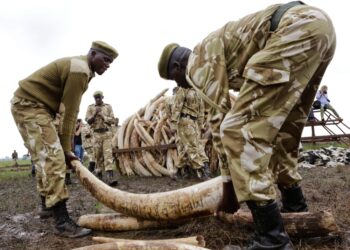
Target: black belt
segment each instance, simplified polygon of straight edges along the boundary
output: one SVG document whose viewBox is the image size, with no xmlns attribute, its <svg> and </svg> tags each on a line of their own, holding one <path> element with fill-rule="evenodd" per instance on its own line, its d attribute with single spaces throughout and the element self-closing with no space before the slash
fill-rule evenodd
<svg viewBox="0 0 350 250">
<path fill-rule="evenodd" d="M 304 5 L 304 3 L 300 1 L 293 1 L 288 3 L 287 3 L 280 6 L 277 9 L 273 14 L 270 19 L 271 21 L 270 31 L 274 31 L 276 30 L 283 15 L 287 10 L 295 6 L 300 5 Z"/>
<path fill-rule="evenodd" d="M 194 121 L 198 120 L 197 119 L 197 117 L 187 114 L 181 113 L 180 116 L 182 118 L 188 118 Z"/>
<path fill-rule="evenodd" d="M 94 129 L 94 132 L 101 133 L 109 131 L 109 129 L 107 128 L 97 128 L 99 129 Z"/>
</svg>

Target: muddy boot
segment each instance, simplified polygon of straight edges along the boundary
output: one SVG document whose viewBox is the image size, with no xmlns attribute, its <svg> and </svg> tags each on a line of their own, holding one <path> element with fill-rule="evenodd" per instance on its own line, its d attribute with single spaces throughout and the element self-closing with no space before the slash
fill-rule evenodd
<svg viewBox="0 0 350 250">
<path fill-rule="evenodd" d="M 106 183 L 110 186 L 114 186 L 118 185 L 118 182 L 116 178 L 114 178 L 113 174 L 113 170 L 107 170 L 106 173 Z"/>
<path fill-rule="evenodd" d="M 252 214 L 255 227 L 255 236 L 247 247 L 248 250 L 265 249 L 288 250 L 293 249 L 293 246 L 286 231 L 285 231 L 281 215 L 276 201 L 270 201 L 267 205 L 259 206 L 256 202 L 252 201 L 246 201 L 247 204 Z"/>
<path fill-rule="evenodd" d="M 289 187 L 283 187 L 282 185 L 278 185 L 279 190 L 281 191 L 282 199 L 282 205 L 281 211 L 282 213 L 295 212 L 307 212 L 308 208 L 301 187 L 297 184 L 293 185 L 295 186 Z"/>
<path fill-rule="evenodd" d="M 102 172 L 95 168 L 95 171 L 94 169 L 93 173 L 98 179 L 102 181 L 103 177 L 103 176 Z"/>
<path fill-rule="evenodd" d="M 87 235 L 91 234 L 92 230 L 90 229 L 83 228 L 79 226 L 69 217 L 68 212 L 66 206 L 66 200 L 58 202 L 54 207 L 52 207 L 54 215 L 55 223 L 54 233 L 57 235 L 70 238 L 75 238 L 87 236 Z"/>
<path fill-rule="evenodd" d="M 71 177 L 70 173 L 66 173 L 65 180 L 65 184 L 68 185 L 77 184 L 77 182 L 72 180 Z"/>
<path fill-rule="evenodd" d="M 38 214 L 40 218 L 41 219 L 45 219 L 49 218 L 53 216 L 53 210 L 51 208 L 47 208 L 45 203 L 46 199 L 44 196 L 40 196 L 41 200 L 41 204 L 40 209 L 38 213 Z"/>
<path fill-rule="evenodd" d="M 96 166 L 95 162 L 91 161 L 89 163 L 88 169 L 91 173 L 92 172 L 95 170 L 95 164 Z"/>
</svg>

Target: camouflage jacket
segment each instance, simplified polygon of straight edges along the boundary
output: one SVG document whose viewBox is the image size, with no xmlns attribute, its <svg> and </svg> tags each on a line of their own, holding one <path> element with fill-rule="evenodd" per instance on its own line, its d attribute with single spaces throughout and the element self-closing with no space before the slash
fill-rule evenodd
<svg viewBox="0 0 350 250">
<path fill-rule="evenodd" d="M 101 108 L 101 112 L 97 115 L 95 121 L 91 124 L 90 125 L 93 130 L 97 129 L 106 128 L 110 128 L 112 124 L 116 123 L 115 122 L 115 119 L 112 107 L 110 104 L 103 103 L 100 107 Z M 95 114 L 96 108 L 97 107 L 94 103 L 88 106 L 88 107 L 85 120 L 87 121 Z"/>
<path fill-rule="evenodd" d="M 273 5 L 264 10 L 244 17 L 238 21 L 233 21 L 229 22 L 221 28 L 211 33 L 200 43 L 194 48 L 193 52 L 190 56 L 187 68 L 187 81 L 194 87 L 204 100 L 206 110 L 213 108 L 223 113 L 227 113 L 231 107 L 229 95 L 229 88 L 238 92 L 249 70 L 246 66 L 248 61 L 253 55 L 264 47 L 270 33 L 270 18 L 279 5 Z M 268 59 L 267 63 L 271 62 Z"/>
<path fill-rule="evenodd" d="M 202 126 L 204 119 L 204 103 L 195 90 L 191 88 L 189 89 L 177 87 L 175 92 L 173 96 L 169 98 L 167 102 L 166 113 L 170 120 L 175 126 L 179 121 L 182 114 L 187 114 L 193 117 L 197 118 L 197 122 L 199 126 Z"/>
</svg>

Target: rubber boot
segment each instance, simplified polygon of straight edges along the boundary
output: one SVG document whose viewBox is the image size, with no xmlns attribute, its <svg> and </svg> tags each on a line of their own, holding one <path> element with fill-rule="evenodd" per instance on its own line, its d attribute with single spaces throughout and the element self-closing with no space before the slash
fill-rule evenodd
<svg viewBox="0 0 350 250">
<path fill-rule="evenodd" d="M 91 161 L 89 163 L 88 169 L 91 173 L 92 172 L 95 170 L 95 164 L 96 166 L 95 162 Z"/>
<path fill-rule="evenodd" d="M 110 186 L 114 186 L 118 185 L 118 182 L 116 178 L 114 178 L 113 170 L 107 170 L 106 173 L 106 183 Z"/>
<path fill-rule="evenodd" d="M 34 163 L 32 163 L 31 168 L 31 176 L 34 177 L 36 176 L 36 172 Z"/>
<path fill-rule="evenodd" d="M 301 187 L 297 184 L 291 187 L 283 187 L 282 185 L 278 185 L 279 190 L 281 191 L 282 199 L 282 205 L 281 211 L 282 213 L 295 212 L 306 212 L 308 211 L 308 207 L 306 203 L 306 200 L 303 194 Z"/>
<path fill-rule="evenodd" d="M 86 236 L 90 234 L 91 234 L 92 230 L 90 229 L 83 228 L 77 225 L 69 216 L 66 206 L 66 200 L 62 201 L 61 201 L 55 205 L 52 209 L 53 209 L 54 218 L 55 220 L 55 224 L 54 233 L 57 235 L 70 238 L 77 238 Z"/>
<path fill-rule="evenodd" d="M 71 177 L 70 173 L 66 173 L 65 178 L 65 184 L 68 185 L 77 184 L 77 182 L 72 180 Z"/>
<path fill-rule="evenodd" d="M 53 210 L 51 208 L 47 208 L 46 205 L 46 198 L 44 196 L 40 196 L 41 202 L 40 210 L 39 210 L 38 214 L 41 219 L 45 219 L 49 218 L 53 216 Z"/>
<path fill-rule="evenodd" d="M 285 230 L 280 212 L 276 201 L 270 201 L 267 205 L 261 206 L 257 205 L 257 203 L 253 201 L 247 201 L 247 204 L 252 213 L 253 219 L 255 226 L 255 236 L 247 247 L 247 249 L 252 250 L 262 249 L 281 250 L 289 250 L 293 249 L 293 246 L 288 235 Z"/>
</svg>

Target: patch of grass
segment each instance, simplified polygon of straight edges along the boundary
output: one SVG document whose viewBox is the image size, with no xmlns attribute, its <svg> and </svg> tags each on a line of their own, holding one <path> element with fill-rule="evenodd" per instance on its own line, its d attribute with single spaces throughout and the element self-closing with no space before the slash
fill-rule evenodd
<svg viewBox="0 0 350 250">
<path fill-rule="evenodd" d="M 30 175 L 30 172 L 26 171 L 3 171 L 5 172 L 0 172 L 0 181 L 3 181 L 11 179 L 20 179 L 25 177 L 29 177 L 27 176 Z"/>
<path fill-rule="evenodd" d="M 14 166 L 14 162 L 15 163 L 13 160 L 9 160 L 7 161 L 0 161 L 0 168 L 3 167 L 10 167 Z M 30 165 L 31 163 L 32 162 L 28 159 L 29 160 L 19 160 L 17 161 L 19 165 Z"/>
<path fill-rule="evenodd" d="M 338 142 L 329 142 L 327 143 L 314 143 L 316 144 L 310 143 L 304 143 L 302 144 L 303 148 L 303 150 L 315 150 L 323 148 L 333 147 L 348 148 L 348 146 L 346 144 Z"/>
<path fill-rule="evenodd" d="M 96 213 L 100 213 L 102 206 L 103 205 L 99 202 L 98 201 L 95 205 L 95 209 Z"/>
</svg>

